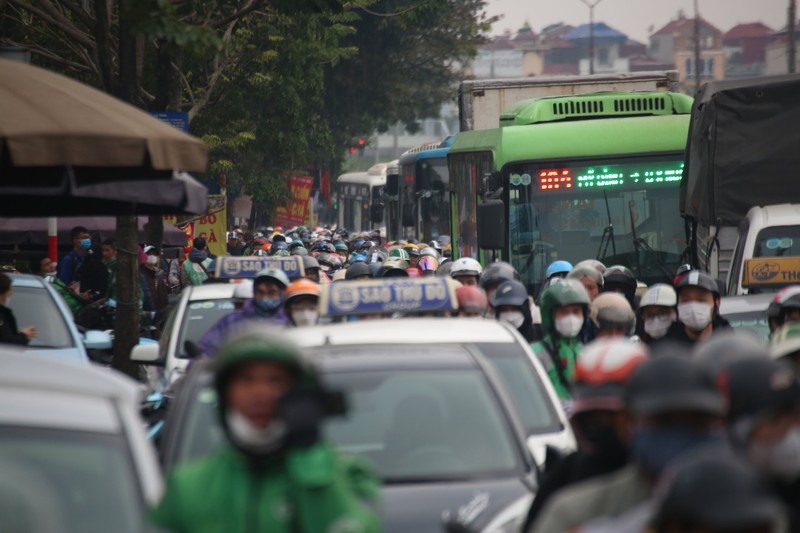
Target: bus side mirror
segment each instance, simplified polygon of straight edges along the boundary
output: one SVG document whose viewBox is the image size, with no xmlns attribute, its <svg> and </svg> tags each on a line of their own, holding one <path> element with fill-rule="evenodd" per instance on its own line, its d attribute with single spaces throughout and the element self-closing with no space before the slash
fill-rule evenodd
<svg viewBox="0 0 800 533">
<path fill-rule="evenodd" d="M 503 200 L 493 199 L 482 202 L 477 207 L 477 226 L 478 248 L 489 250 L 501 249 L 505 248 L 505 212 Z"/>
<path fill-rule="evenodd" d="M 395 197 L 399 195 L 399 175 L 395 174 L 387 175 L 386 194 L 391 197 Z"/>
<path fill-rule="evenodd" d="M 384 205 L 381 203 L 373 203 L 370 208 L 370 221 L 373 223 L 381 223 L 383 220 L 383 211 Z"/>
</svg>

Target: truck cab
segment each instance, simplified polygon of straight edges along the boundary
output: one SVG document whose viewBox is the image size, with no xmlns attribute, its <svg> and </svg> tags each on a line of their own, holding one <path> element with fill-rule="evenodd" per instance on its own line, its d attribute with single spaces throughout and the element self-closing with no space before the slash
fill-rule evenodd
<svg viewBox="0 0 800 533">
<path fill-rule="evenodd" d="M 764 258 L 784 258 L 800 256 L 800 204 L 780 204 L 760 207 L 756 206 L 751 208 L 738 227 L 738 238 L 733 253 L 731 267 L 728 273 L 726 286 L 729 295 L 739 295 L 760 292 L 775 292 L 784 285 L 776 284 L 748 288 L 743 285 L 745 264 L 749 259 Z M 793 284 L 800 282 L 800 280 L 794 280 Z"/>
</svg>

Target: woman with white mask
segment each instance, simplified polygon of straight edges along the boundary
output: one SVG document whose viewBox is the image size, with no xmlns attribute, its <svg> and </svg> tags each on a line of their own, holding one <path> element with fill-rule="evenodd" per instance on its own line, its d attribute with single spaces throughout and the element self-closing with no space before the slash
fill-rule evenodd
<svg viewBox="0 0 800 533">
<path fill-rule="evenodd" d="M 665 284 L 653 284 L 642 296 L 639 305 L 639 336 L 642 341 L 648 344 L 664 337 L 671 326 L 677 319 L 677 294 L 672 286 Z"/>
<path fill-rule="evenodd" d="M 561 401 L 568 402 L 572 399 L 570 391 L 575 375 L 575 366 L 582 344 L 582 334 L 587 324 L 590 300 L 585 288 L 580 281 L 567 278 L 553 283 L 543 291 L 540 304 L 545 337 L 542 341 L 534 344 L 532 348 L 544 366 Z"/>
</svg>

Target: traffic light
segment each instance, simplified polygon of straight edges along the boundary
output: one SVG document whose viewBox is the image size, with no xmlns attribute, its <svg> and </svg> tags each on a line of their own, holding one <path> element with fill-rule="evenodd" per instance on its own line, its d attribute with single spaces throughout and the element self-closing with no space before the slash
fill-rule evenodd
<svg viewBox="0 0 800 533">
<path fill-rule="evenodd" d="M 366 140 L 362 138 L 361 137 L 358 141 L 358 145 L 359 155 L 363 156 L 365 145 L 366 147 Z"/>
</svg>

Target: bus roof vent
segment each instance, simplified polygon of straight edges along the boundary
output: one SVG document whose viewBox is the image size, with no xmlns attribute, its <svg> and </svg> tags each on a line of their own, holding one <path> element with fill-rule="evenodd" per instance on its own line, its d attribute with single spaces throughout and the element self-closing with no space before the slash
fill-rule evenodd
<svg viewBox="0 0 800 533">
<path fill-rule="evenodd" d="M 520 102 L 500 115 L 500 126 L 524 125 L 569 120 L 582 120 L 598 118 L 608 118 L 618 116 L 668 115 L 675 113 L 689 113 L 691 109 L 690 103 L 686 103 L 673 93 L 651 92 L 607 92 L 572 96 L 550 97 Z"/>
</svg>

